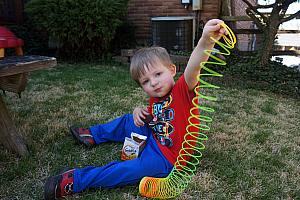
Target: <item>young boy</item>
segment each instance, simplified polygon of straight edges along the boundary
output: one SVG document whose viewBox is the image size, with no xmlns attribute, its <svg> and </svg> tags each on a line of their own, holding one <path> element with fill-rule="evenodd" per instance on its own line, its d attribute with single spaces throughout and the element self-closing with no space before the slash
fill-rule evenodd
<svg viewBox="0 0 300 200">
<path fill-rule="evenodd" d="M 133 115 L 129 114 L 125 115 L 105 124 L 96 125 L 87 129 L 81 128 L 71 127 L 70 130 L 73 136 L 81 143 L 87 146 L 94 146 L 109 141 L 124 142 L 125 137 L 130 137 L 132 132 L 142 135 L 147 136 L 147 143 L 144 149 L 138 158 L 121 162 L 117 161 L 113 162 L 101 167 L 89 167 L 72 169 L 47 179 L 44 189 L 44 193 L 45 199 L 55 199 L 83 191 L 88 188 L 95 188 L 100 187 L 109 188 L 131 184 L 137 184 L 144 176 L 157 177 L 166 177 L 171 171 L 175 162 L 184 139 L 185 129 L 188 124 L 189 111 L 193 107 L 192 98 L 195 97 L 194 89 L 198 83 L 197 77 L 200 72 L 199 63 L 208 60 L 208 56 L 204 54 L 204 50 L 208 49 L 212 49 L 215 43 L 209 38 L 212 37 L 218 40 L 226 32 L 220 25 L 223 21 L 214 19 L 207 22 L 204 28 L 202 36 L 191 55 L 183 75 L 182 75 L 175 84 L 174 77 L 176 74 L 176 68 L 165 49 L 160 47 L 153 47 L 141 49 L 133 56 L 130 68 L 130 72 L 132 77 L 150 97 L 148 109 L 140 107 L 134 109 Z"/>
</svg>

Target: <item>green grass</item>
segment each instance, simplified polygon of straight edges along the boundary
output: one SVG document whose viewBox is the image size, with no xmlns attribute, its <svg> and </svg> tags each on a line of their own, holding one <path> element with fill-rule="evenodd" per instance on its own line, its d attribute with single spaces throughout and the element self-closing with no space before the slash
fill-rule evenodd
<svg viewBox="0 0 300 200">
<path fill-rule="evenodd" d="M 42 199 L 44 181 L 48 176 L 56 174 L 64 166 L 81 167 L 91 165 L 102 166 L 114 160 L 120 160 L 120 151 L 123 144 L 113 143 L 103 144 L 92 149 L 87 149 L 82 146 L 76 145 L 68 131 L 69 126 L 75 124 L 85 126 L 106 122 L 126 113 L 132 112 L 133 108 L 139 105 L 146 105 L 147 98 L 141 89 L 130 79 L 128 66 L 113 64 L 60 64 L 56 68 L 31 73 L 28 85 L 20 100 L 16 94 L 8 93 L 4 98 L 18 127 L 28 142 L 31 156 L 20 158 L 8 152 L 0 145 L 0 199 Z M 300 103 L 298 99 L 280 95 L 269 92 L 235 86 L 231 83 L 228 87 L 224 85 L 219 89 L 212 92 L 218 96 L 219 101 L 211 104 L 216 110 L 201 164 L 190 185 L 177 200 L 195 199 L 300 199 L 300 124 L 299 120 L 300 112 Z M 69 199 L 145 199 L 138 194 L 138 185 L 112 189 L 92 189 L 68 198 Z"/>
</svg>

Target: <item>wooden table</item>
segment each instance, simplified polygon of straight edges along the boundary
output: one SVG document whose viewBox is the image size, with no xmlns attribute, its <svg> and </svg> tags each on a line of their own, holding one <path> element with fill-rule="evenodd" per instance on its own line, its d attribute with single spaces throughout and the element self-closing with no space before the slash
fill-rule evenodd
<svg viewBox="0 0 300 200">
<path fill-rule="evenodd" d="M 40 56 L 20 56 L 6 57 L 0 60 L 0 89 L 8 91 L 15 92 L 20 94 L 25 88 L 27 83 L 27 77 L 29 72 L 37 70 L 42 69 L 53 67 L 57 65 L 56 58 L 50 57 Z M 11 151 L 23 156 L 28 154 L 28 150 L 24 139 L 18 131 L 14 122 L 10 115 L 9 111 L 3 100 L 0 94 L 0 142 L 5 147 Z"/>
</svg>

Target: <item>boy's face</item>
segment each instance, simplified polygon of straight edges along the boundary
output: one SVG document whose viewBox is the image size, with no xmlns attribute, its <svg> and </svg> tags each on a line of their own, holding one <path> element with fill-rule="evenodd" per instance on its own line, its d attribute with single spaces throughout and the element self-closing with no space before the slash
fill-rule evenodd
<svg viewBox="0 0 300 200">
<path fill-rule="evenodd" d="M 176 74 L 176 67 L 173 65 L 169 67 L 164 66 L 161 62 L 157 62 L 154 66 L 150 66 L 149 69 L 145 68 L 145 73 L 141 75 L 140 79 L 139 77 L 139 82 L 144 91 L 151 97 L 162 97 L 168 94 L 169 92 L 173 87 L 175 83 L 175 82 L 173 78 Z"/>
</svg>

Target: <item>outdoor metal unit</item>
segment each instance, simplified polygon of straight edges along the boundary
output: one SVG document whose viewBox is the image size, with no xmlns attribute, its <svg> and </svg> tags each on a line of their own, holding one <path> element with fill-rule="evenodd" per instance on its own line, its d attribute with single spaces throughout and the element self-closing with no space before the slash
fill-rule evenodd
<svg viewBox="0 0 300 200">
<path fill-rule="evenodd" d="M 193 31 L 193 17 L 152 17 L 152 37 L 153 45 L 157 46 L 161 46 L 165 48 L 169 51 L 192 51 L 193 45 L 193 36 L 194 38 Z"/>
</svg>

